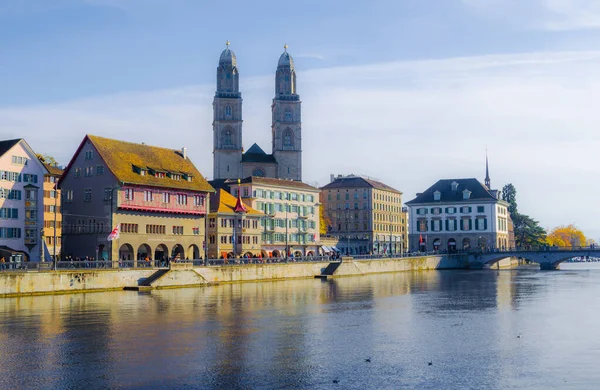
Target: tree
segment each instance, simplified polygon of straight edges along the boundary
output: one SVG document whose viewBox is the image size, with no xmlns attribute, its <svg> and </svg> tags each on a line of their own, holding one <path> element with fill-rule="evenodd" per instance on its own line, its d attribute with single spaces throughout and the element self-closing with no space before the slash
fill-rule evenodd
<svg viewBox="0 0 600 390">
<path fill-rule="evenodd" d="M 331 227 L 331 222 L 329 218 L 325 215 L 324 208 L 321 204 L 321 207 L 319 208 L 320 220 L 320 235 L 326 235 L 328 232 L 330 225 Z"/>
<path fill-rule="evenodd" d="M 509 183 L 502 188 L 502 199 L 509 204 L 508 209 L 511 218 L 513 222 L 513 227 L 515 239 L 515 245 L 518 247 L 531 247 L 540 246 L 546 243 L 546 231 L 538 224 L 540 223 L 527 215 L 518 213 L 516 197 L 517 191 L 513 184 Z"/>
<path fill-rule="evenodd" d="M 552 229 L 546 238 L 546 243 L 550 245 L 562 247 L 571 247 L 571 248 L 589 245 L 588 241 L 582 231 L 572 224 L 565 226 L 559 226 Z"/>
<path fill-rule="evenodd" d="M 508 210 L 511 215 L 517 214 L 517 207 L 516 196 L 517 192 L 516 189 L 512 183 L 510 183 L 505 185 L 502 189 L 502 199 L 508 203 Z"/>
<path fill-rule="evenodd" d="M 38 153 L 36 155 L 41 162 L 51 165 L 58 165 L 58 164 L 54 157 L 46 154 L 46 155 Z"/>
<path fill-rule="evenodd" d="M 539 224 L 539 222 L 528 216 L 523 214 L 516 213 L 515 215 L 511 215 L 515 237 L 515 242 L 517 247 L 534 247 L 543 245 L 546 241 L 546 232 Z"/>
</svg>

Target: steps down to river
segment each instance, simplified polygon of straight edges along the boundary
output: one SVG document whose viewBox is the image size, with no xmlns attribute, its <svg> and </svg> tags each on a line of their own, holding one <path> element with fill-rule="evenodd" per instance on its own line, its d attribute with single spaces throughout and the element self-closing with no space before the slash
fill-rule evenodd
<svg viewBox="0 0 600 390">
<path fill-rule="evenodd" d="M 153 282 L 154 282 L 171 270 L 168 269 L 159 269 L 153 274 L 144 280 L 140 283 L 140 286 L 147 286 L 151 287 Z"/>
<path fill-rule="evenodd" d="M 333 276 L 335 272 L 339 267 L 341 265 L 341 261 L 335 261 L 337 262 L 333 262 L 329 263 L 327 267 L 323 269 L 322 270 L 320 275 L 316 275 L 315 278 L 327 279 L 328 276 Z"/>
</svg>

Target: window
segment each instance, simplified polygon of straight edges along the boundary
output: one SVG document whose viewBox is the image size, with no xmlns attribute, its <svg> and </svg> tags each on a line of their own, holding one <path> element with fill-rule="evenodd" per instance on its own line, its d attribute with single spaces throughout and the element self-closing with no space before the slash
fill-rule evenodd
<svg viewBox="0 0 600 390">
<path fill-rule="evenodd" d="M 480 230 L 480 231 L 488 229 L 487 228 L 487 219 L 485 218 L 477 218 L 476 221 L 476 230 Z"/>
<path fill-rule="evenodd" d="M 225 116 L 227 117 L 231 117 L 232 113 L 232 111 L 231 106 L 227 105 L 225 108 Z"/>
<path fill-rule="evenodd" d="M 420 232 L 427 232 L 427 220 L 421 220 L 417 221 L 417 231 Z"/>
<path fill-rule="evenodd" d="M 0 228 L 0 238 L 21 238 L 21 229 L 19 228 Z"/>
<path fill-rule="evenodd" d="M 126 201 L 130 201 L 134 200 L 134 193 L 133 189 L 129 188 L 128 188 L 124 190 L 125 198 Z"/>
<path fill-rule="evenodd" d="M 465 231 L 469 231 L 472 230 L 472 219 L 470 218 L 462 218 L 460 222 L 461 222 L 461 230 Z"/>
<path fill-rule="evenodd" d="M 23 174 L 22 177 L 23 182 L 30 183 L 37 183 L 38 180 L 37 175 L 33 174 Z"/>
<path fill-rule="evenodd" d="M 82 169 L 80 168 L 75 168 L 74 173 L 74 177 L 77 178 L 81 177 Z"/>
<path fill-rule="evenodd" d="M 85 189 L 84 190 L 84 201 L 88 202 L 92 200 L 92 190 L 91 188 L 87 188 Z"/>
<path fill-rule="evenodd" d="M 185 194 L 177 194 L 177 204 L 180 205 L 187 205 L 187 195 Z"/>
<path fill-rule="evenodd" d="M 0 208 L 0 218 L 3 219 L 18 219 L 18 209 L 14 208 Z"/>
<path fill-rule="evenodd" d="M 283 137 L 283 148 L 285 149 L 289 149 L 293 148 L 294 140 L 293 141 L 294 136 L 293 132 L 291 129 L 287 128 L 284 132 Z"/>
<path fill-rule="evenodd" d="M 204 197 L 199 195 L 194 195 L 194 206 L 198 207 L 199 206 L 203 206 L 204 202 Z"/>
<path fill-rule="evenodd" d="M 252 176 L 261 177 L 265 177 L 265 172 L 264 170 L 260 168 L 253 169 Z"/>
<path fill-rule="evenodd" d="M 433 195 L 434 195 L 434 201 L 440 201 L 441 199 L 441 192 L 439 191 L 435 191 Z"/>
<path fill-rule="evenodd" d="M 450 219 L 446 220 L 446 230 L 449 231 L 456 231 L 457 229 L 457 220 L 455 219 Z"/>
<path fill-rule="evenodd" d="M 420 208 L 416 210 L 417 215 L 426 215 L 427 213 L 427 209 L 425 208 Z"/>
<path fill-rule="evenodd" d="M 162 202 L 164 203 L 168 203 L 166 204 L 170 203 L 170 193 L 166 192 L 165 191 L 162 195 Z"/>
<path fill-rule="evenodd" d="M 126 223 L 121 223 L 121 232 L 126 233 L 138 233 L 138 224 Z"/>
<path fill-rule="evenodd" d="M 12 164 L 17 165 L 27 165 L 28 160 L 26 157 L 16 156 L 12 156 Z"/>
<path fill-rule="evenodd" d="M 229 147 L 233 146 L 233 133 L 231 129 L 228 129 L 224 131 L 223 136 L 223 145 L 225 146 L 229 146 Z"/>
<path fill-rule="evenodd" d="M 216 219 L 214 218 L 209 218 L 209 228 L 213 228 L 216 227 Z"/>
<path fill-rule="evenodd" d="M 103 175 L 104 171 L 104 166 L 102 165 L 97 165 L 96 168 L 96 175 Z"/>
<path fill-rule="evenodd" d="M 88 177 L 93 175 L 94 170 L 93 166 L 87 166 L 86 168 L 85 166 L 84 176 Z"/>
<path fill-rule="evenodd" d="M 248 187 L 244 187 L 243 190 L 243 195 L 241 196 L 245 197 L 249 197 L 249 189 Z"/>
<path fill-rule="evenodd" d="M 441 231 L 442 229 L 442 225 L 441 220 L 437 219 L 435 219 L 431 221 L 431 227 L 432 231 L 437 232 Z"/>
<path fill-rule="evenodd" d="M 291 122 L 292 120 L 292 112 L 290 108 L 286 108 L 285 110 L 285 114 L 284 119 L 286 122 Z"/>
<path fill-rule="evenodd" d="M 455 214 L 457 210 L 456 207 L 447 207 L 445 210 L 446 213 L 449 214 Z"/>
<path fill-rule="evenodd" d="M 37 196 L 36 195 L 36 191 L 34 190 L 25 190 L 25 199 L 28 200 L 36 200 Z"/>
<path fill-rule="evenodd" d="M 64 200 L 66 203 L 70 203 L 73 202 L 73 190 L 65 189 L 62 190 Z"/>
<path fill-rule="evenodd" d="M 173 234 L 178 235 L 182 235 L 183 233 L 183 226 L 173 226 Z"/>
<path fill-rule="evenodd" d="M 112 188 L 106 187 L 108 188 L 104 188 L 104 200 L 111 200 L 112 198 Z"/>
<path fill-rule="evenodd" d="M 485 206 L 477 206 L 477 212 L 479 213 L 483 213 L 485 212 L 484 207 Z"/>
<path fill-rule="evenodd" d="M 146 233 L 149 234 L 162 234 L 164 235 L 166 231 L 165 226 L 166 225 L 146 225 Z"/>
<path fill-rule="evenodd" d="M 471 193 L 472 192 L 467 189 L 466 188 L 463 192 L 463 200 L 467 200 L 470 199 Z"/>
<path fill-rule="evenodd" d="M 152 191 L 146 190 L 144 192 L 144 201 L 147 202 L 152 202 L 153 200 L 153 196 Z"/>
<path fill-rule="evenodd" d="M 464 206 L 460 208 L 461 213 L 471 213 L 472 209 L 470 206 Z"/>
<path fill-rule="evenodd" d="M 92 150 L 88 150 L 86 151 L 85 152 L 85 160 L 92 160 L 93 158 L 93 152 Z"/>
<path fill-rule="evenodd" d="M 436 208 L 432 208 L 431 211 L 432 214 L 437 215 L 441 214 L 442 210 L 442 208 L 438 207 L 434 207 Z"/>
</svg>

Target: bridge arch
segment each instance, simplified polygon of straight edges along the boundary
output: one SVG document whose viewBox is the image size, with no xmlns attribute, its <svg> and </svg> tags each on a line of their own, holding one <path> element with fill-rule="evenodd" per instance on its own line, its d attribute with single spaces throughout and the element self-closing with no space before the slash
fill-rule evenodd
<svg viewBox="0 0 600 390">
<path fill-rule="evenodd" d="M 502 259 L 510 257 L 517 257 L 539 264 L 542 270 L 550 270 L 557 269 L 561 263 L 574 257 L 589 256 L 596 256 L 600 255 L 600 250 L 577 250 L 573 251 L 561 250 L 543 250 L 539 251 L 517 251 L 495 252 L 473 254 L 469 256 L 469 261 L 472 266 L 492 266 Z"/>
</svg>

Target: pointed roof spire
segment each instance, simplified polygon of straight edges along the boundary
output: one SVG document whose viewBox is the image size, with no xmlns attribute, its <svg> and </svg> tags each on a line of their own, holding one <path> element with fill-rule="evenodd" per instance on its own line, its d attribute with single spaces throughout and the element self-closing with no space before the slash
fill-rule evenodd
<svg viewBox="0 0 600 390">
<path fill-rule="evenodd" d="M 284 51 L 287 52 L 288 45 L 286 44 L 288 43 L 284 43 Z"/>
<path fill-rule="evenodd" d="M 485 184 L 488 189 L 491 189 L 491 181 L 489 175 L 489 167 L 488 158 L 487 147 L 486 149 L 486 171 Z"/>
<path fill-rule="evenodd" d="M 241 199 L 241 194 L 240 187 L 241 181 L 242 180 L 238 179 L 238 193 L 236 205 L 234 209 L 234 212 L 237 213 L 246 213 L 247 211 L 247 209 Z"/>
</svg>

